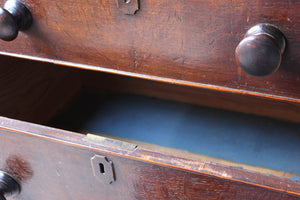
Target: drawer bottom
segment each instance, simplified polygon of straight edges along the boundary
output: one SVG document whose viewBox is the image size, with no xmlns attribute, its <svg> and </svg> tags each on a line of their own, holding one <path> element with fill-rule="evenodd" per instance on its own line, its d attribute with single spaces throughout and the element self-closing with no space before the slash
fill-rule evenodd
<svg viewBox="0 0 300 200">
<path fill-rule="evenodd" d="M 172 148 L 179 149 L 190 152 L 227 160 L 239 163 L 282 171 L 295 174 L 300 174 L 300 124 L 285 122 L 267 118 L 197 106 L 188 104 L 135 95 L 118 94 L 114 95 L 100 95 L 89 93 L 83 93 L 66 111 L 55 118 L 49 125 L 78 132 L 85 132 L 102 133 L 111 136 L 144 142 Z"/>
</svg>

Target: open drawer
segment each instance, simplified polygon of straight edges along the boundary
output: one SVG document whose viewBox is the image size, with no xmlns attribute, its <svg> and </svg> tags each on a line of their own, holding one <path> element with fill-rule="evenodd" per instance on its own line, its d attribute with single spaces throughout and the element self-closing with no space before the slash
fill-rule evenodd
<svg viewBox="0 0 300 200">
<path fill-rule="evenodd" d="M 1 67 L 2 72 L 1 81 L 0 128 L 0 144 L 1 148 L 0 169 L 10 174 L 21 183 L 22 191 L 15 199 L 77 199 L 190 199 L 299 199 L 300 193 L 300 151 L 299 124 L 202 107 L 181 102 L 187 100 L 171 94 L 175 93 L 164 84 L 138 80 L 128 88 L 128 82 L 134 83 L 133 79 L 119 76 L 39 63 L 5 58 Z M 154 96 L 169 99 L 174 99 L 179 101 L 159 99 Z"/>
</svg>

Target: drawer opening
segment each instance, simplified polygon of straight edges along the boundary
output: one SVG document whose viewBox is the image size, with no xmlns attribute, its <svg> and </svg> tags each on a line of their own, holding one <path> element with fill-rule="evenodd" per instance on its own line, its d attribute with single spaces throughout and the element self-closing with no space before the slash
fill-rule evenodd
<svg viewBox="0 0 300 200">
<path fill-rule="evenodd" d="M 61 113 L 48 124 L 51 126 L 84 133 L 91 133 L 95 134 L 100 133 L 112 137 L 122 138 L 186 151 L 194 153 L 259 167 L 267 168 L 296 174 L 300 174 L 299 166 L 300 162 L 300 125 L 256 116 L 203 107 L 150 97 L 128 94 L 100 94 L 85 92 L 65 111 Z"/>
<path fill-rule="evenodd" d="M 296 174 L 300 174 L 300 124 L 252 115 L 206 107 L 197 106 L 198 98 L 203 102 L 212 102 L 214 104 L 202 103 L 209 106 L 218 104 L 224 100 L 221 96 L 208 94 L 203 90 L 199 93 L 195 90 L 175 85 L 104 73 L 64 67 L 46 63 L 42 64 L 37 62 L 19 59 L 0 57 L 2 63 L 1 70 L 2 77 L 0 79 L 2 88 L 0 92 L 1 97 L 0 112 L 2 116 L 78 132 L 83 134 L 88 133 L 99 134 L 162 146 L 226 160 L 234 162 Z"/>
</svg>

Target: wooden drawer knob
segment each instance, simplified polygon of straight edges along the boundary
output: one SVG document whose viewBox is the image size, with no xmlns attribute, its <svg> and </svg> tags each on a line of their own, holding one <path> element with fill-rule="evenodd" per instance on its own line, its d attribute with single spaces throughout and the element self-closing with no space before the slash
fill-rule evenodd
<svg viewBox="0 0 300 200">
<path fill-rule="evenodd" d="M 4 4 L 4 8 L 0 8 L 0 39 L 4 40 L 5 41 L 11 41 L 15 39 L 17 37 L 19 30 L 25 30 L 29 28 L 31 26 L 32 22 L 32 16 L 28 8 L 22 3 L 16 0 L 9 0 Z"/>
<path fill-rule="evenodd" d="M 251 75 L 256 76 L 264 76 L 269 75 L 276 71 L 279 67 L 281 63 L 282 58 L 282 54 L 285 52 L 286 42 L 284 34 L 276 27 L 274 25 L 263 23 L 264 24 L 259 24 L 249 29 L 246 34 L 244 38 L 238 45 L 236 49 L 235 54 L 237 62 L 244 71 Z"/>
<path fill-rule="evenodd" d="M 13 196 L 20 193 L 21 189 L 20 184 L 10 175 L 5 172 L 1 171 L 0 172 L 0 200 L 6 200 L 6 197 Z"/>
</svg>

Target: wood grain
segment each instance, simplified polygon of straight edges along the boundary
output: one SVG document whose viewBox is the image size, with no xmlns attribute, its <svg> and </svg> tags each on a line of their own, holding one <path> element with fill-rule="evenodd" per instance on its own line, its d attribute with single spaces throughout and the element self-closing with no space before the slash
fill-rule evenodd
<svg viewBox="0 0 300 200">
<path fill-rule="evenodd" d="M 45 59 L 49 62 L 54 62 L 66 65 L 103 71 L 114 69 L 123 74 L 131 72 L 133 76 L 151 79 L 157 77 L 170 78 L 167 82 L 178 81 L 178 84 L 184 84 L 185 80 L 195 87 L 217 86 L 210 89 L 222 91 L 223 86 L 233 93 L 243 93 L 250 97 L 259 94 L 267 99 L 300 103 L 300 93 L 300 73 L 299 69 L 300 59 L 300 34 L 298 27 L 300 17 L 299 12 L 300 2 L 296 0 L 287 1 L 277 0 L 256 0 L 252 1 L 232 0 L 215 1 L 211 0 L 168 0 L 164 1 L 150 0 L 140 0 L 140 10 L 133 16 L 124 15 L 117 7 L 116 2 L 109 0 L 97 1 L 75 0 L 51 1 L 43 0 L 39 1 L 29 0 L 23 0 L 32 12 L 34 20 L 33 28 L 21 34 L 16 40 L 10 43 L 0 42 L 0 50 L 2 54 L 13 53 L 17 56 L 40 60 Z M 235 62 L 234 50 L 248 29 L 256 24 L 267 22 L 279 27 L 286 36 L 288 43 L 286 53 L 283 58 L 281 68 L 275 74 L 262 78 L 253 77 L 242 72 Z"/>
<path fill-rule="evenodd" d="M 122 93 L 137 94 L 161 98 L 210 107 L 247 113 L 270 117 L 278 119 L 296 122 L 300 123 L 300 104 L 296 103 L 270 99 L 262 97 L 255 97 L 249 98 L 249 96 L 229 92 L 198 88 L 194 87 L 148 80 L 106 73 L 96 72 L 84 70 L 80 70 L 79 75 L 81 78 L 84 89 L 85 90 L 95 93 Z"/>
<path fill-rule="evenodd" d="M 57 199 L 111 199 L 115 200 L 132 199 L 223 199 L 281 199 L 299 199 L 300 193 L 300 186 L 299 182 L 267 174 L 256 173 L 249 171 L 199 160 L 188 160 L 184 158 L 139 147 L 132 152 L 124 149 L 104 146 L 100 143 L 92 143 L 82 140 L 84 136 L 78 134 L 17 121 L 1 117 L 0 138 L 0 145 L 5 151 L 0 152 L 0 169 L 6 169 L 7 161 L 17 157 L 27 163 L 26 168 L 32 175 L 22 182 L 22 192 L 17 199 L 38 199 L 42 198 L 46 200 Z M 104 183 L 93 175 L 90 159 L 94 154 L 107 156 L 113 162 L 117 181 L 110 185 Z"/>
<path fill-rule="evenodd" d="M 76 76 L 76 73 L 70 69 L 66 68 L 65 69 L 46 64 L 42 65 L 39 63 L 21 59 L 17 59 L 1 56 L 0 61 L 0 115 L 17 119 L 39 123 L 45 123 L 58 113 L 64 106 L 66 104 L 77 95 L 81 88 L 81 83 Z"/>
<path fill-rule="evenodd" d="M 13 118 L 39 123 L 46 123 L 75 99 L 80 92 L 86 90 L 98 93 L 121 93 L 138 94 L 172 100 L 223 109 L 265 116 L 295 122 L 300 122 L 300 104 L 293 102 L 287 102 L 283 100 L 276 100 L 263 97 L 256 97 L 249 98 L 249 96 L 226 91 L 221 91 L 205 88 L 199 88 L 191 86 L 154 81 L 125 76 L 79 69 L 62 67 L 57 65 L 21 59 L 17 59 L 10 57 L 0 56 L 1 65 L 0 69 L 2 76 L 0 74 L 1 98 L 0 115 Z"/>
</svg>

